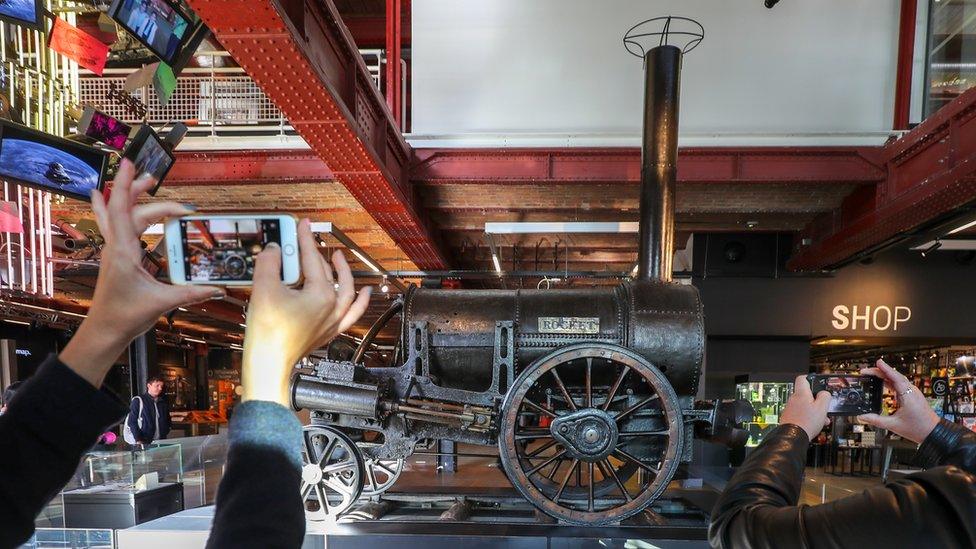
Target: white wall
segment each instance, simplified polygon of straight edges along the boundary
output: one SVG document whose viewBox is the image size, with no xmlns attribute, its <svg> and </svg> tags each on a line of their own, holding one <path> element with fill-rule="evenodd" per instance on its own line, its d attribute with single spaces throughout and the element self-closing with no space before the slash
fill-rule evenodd
<svg viewBox="0 0 976 549">
<path fill-rule="evenodd" d="M 625 51 L 621 41 L 626 30 L 642 19 L 669 14 L 691 17 L 701 22 L 707 32 L 703 43 L 685 58 L 682 79 L 681 134 L 685 146 L 692 140 L 726 142 L 733 140 L 765 145 L 765 140 L 745 134 L 789 134 L 802 142 L 838 140 L 822 134 L 845 134 L 840 140 L 877 139 L 891 128 L 899 12 L 897 0 L 783 0 L 771 11 L 759 0 L 414 0 L 412 4 L 412 112 L 414 144 L 464 145 L 465 135 L 469 144 L 526 144 L 557 145 L 560 138 L 568 144 L 634 144 L 641 128 L 642 62 Z M 454 136 L 434 143 L 430 136 Z"/>
</svg>

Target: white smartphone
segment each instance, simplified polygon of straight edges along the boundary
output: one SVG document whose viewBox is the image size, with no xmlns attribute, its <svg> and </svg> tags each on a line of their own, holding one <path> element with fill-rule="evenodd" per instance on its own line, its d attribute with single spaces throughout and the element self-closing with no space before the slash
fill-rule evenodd
<svg viewBox="0 0 976 549">
<path fill-rule="evenodd" d="M 174 284 L 194 284 L 240 286 L 252 285 L 255 257 L 270 242 L 278 243 L 282 251 L 282 281 L 289 285 L 296 284 L 301 278 L 296 218 L 287 214 L 214 214 L 210 215 L 194 215 L 166 220 L 165 235 L 170 280 Z"/>
</svg>

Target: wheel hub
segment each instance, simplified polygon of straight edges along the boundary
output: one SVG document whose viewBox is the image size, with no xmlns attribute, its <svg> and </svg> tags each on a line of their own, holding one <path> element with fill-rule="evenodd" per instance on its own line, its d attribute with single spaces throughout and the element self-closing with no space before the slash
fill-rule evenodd
<svg viewBox="0 0 976 549">
<path fill-rule="evenodd" d="M 567 453 L 571 458 L 589 462 L 597 462 L 607 458 L 612 452 L 617 443 L 618 433 L 616 422 L 607 412 L 596 408 L 586 408 L 573 413 L 561 416 L 552 421 L 550 428 L 553 437 L 567 449 Z"/>
<path fill-rule="evenodd" d="M 317 484 L 322 481 L 323 477 L 322 471 L 319 466 L 313 463 L 308 463 L 303 466 L 302 471 L 302 480 L 309 484 Z"/>
</svg>

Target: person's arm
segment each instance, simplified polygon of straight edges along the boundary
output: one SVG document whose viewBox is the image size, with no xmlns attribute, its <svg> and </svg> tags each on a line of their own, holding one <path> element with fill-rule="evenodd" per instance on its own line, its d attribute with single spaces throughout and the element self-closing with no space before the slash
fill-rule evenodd
<svg viewBox="0 0 976 549">
<path fill-rule="evenodd" d="M 147 177 L 133 182 L 135 169 L 131 161 L 123 160 L 115 179 L 111 198 L 107 204 L 98 190 L 92 192 L 92 207 L 105 244 L 102 249 L 98 278 L 88 315 L 58 357 L 49 359 L 21 389 L 0 420 L 0 548 L 14 547 L 30 538 L 35 517 L 71 476 L 85 450 L 91 447 L 102 432 L 119 421 L 126 410 L 124 405 L 98 391 L 108 371 L 133 338 L 155 324 L 161 315 L 174 308 L 223 294 L 222 290 L 203 287 L 172 287 L 156 280 L 141 266 L 142 254 L 139 237 L 149 225 L 166 216 L 190 213 L 184 206 L 169 202 L 136 205 L 136 197 L 155 185 L 155 180 Z"/>
<path fill-rule="evenodd" d="M 903 480 L 825 504 L 810 507 L 797 505 L 803 476 L 805 454 L 809 441 L 823 426 L 830 398 L 826 391 L 813 400 L 808 381 L 802 376 L 796 379 L 795 391 L 781 417 L 782 425 L 772 432 L 732 477 L 713 509 L 709 538 L 713 547 L 852 547 L 897 546 L 976 547 L 976 493 L 973 476 L 957 469 L 937 469 L 912 475 Z M 877 367 L 863 370 L 863 374 L 882 377 L 888 387 L 896 391 L 900 409 L 892 416 L 864 415 L 860 419 L 869 424 L 890 429 L 909 440 L 917 442 L 928 439 L 938 421 L 920 393 L 901 375 L 879 360 Z"/>
<path fill-rule="evenodd" d="M 976 433 L 962 426 L 943 419 L 926 438 L 919 448 L 916 459 L 919 465 L 925 468 L 950 465 L 957 467 L 971 474 L 976 474 Z"/>
<path fill-rule="evenodd" d="M 141 409 L 140 408 L 140 403 L 141 397 L 137 396 L 130 401 L 129 413 L 126 419 L 126 422 L 136 442 L 139 443 L 143 442 L 144 438 L 144 433 L 140 430 L 139 423 Z"/>
<path fill-rule="evenodd" d="M 52 356 L 44 362 L 38 370 L 20 389 L 5 413 L 0 418 L 0 548 L 15 547 L 27 541 L 33 533 L 35 517 L 73 475 L 83 454 L 94 444 L 100 434 L 119 421 L 125 411 L 124 404 L 100 391 Z"/>
<path fill-rule="evenodd" d="M 366 310 L 371 289 L 365 288 L 356 299 L 352 273 L 341 252 L 333 255 L 339 286 L 336 291 L 331 267 L 320 254 L 307 219 L 300 223 L 298 233 L 304 284 L 301 290 L 290 289 L 280 282 L 280 250 L 277 245 L 268 245 L 256 259 L 253 293 L 248 307 L 242 367 L 242 404 L 235 407 L 229 428 L 230 444 L 225 472 L 218 489 L 214 522 L 207 547 L 297 548 L 301 546 L 305 529 L 304 504 L 300 496 L 302 432 L 300 424 L 290 406 L 289 381 L 295 365 L 301 358 L 350 327 Z"/>
</svg>

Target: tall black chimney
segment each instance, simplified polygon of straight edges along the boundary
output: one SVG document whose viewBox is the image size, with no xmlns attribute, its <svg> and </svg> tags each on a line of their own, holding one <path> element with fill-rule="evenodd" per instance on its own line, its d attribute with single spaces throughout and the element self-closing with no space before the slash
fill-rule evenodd
<svg viewBox="0 0 976 549">
<path fill-rule="evenodd" d="M 682 49 L 671 45 L 661 45 L 647 51 L 645 57 L 645 85 L 640 202 L 639 237 L 637 279 L 671 282 L 674 245 L 675 189 L 677 150 L 680 74 Z"/>
</svg>

